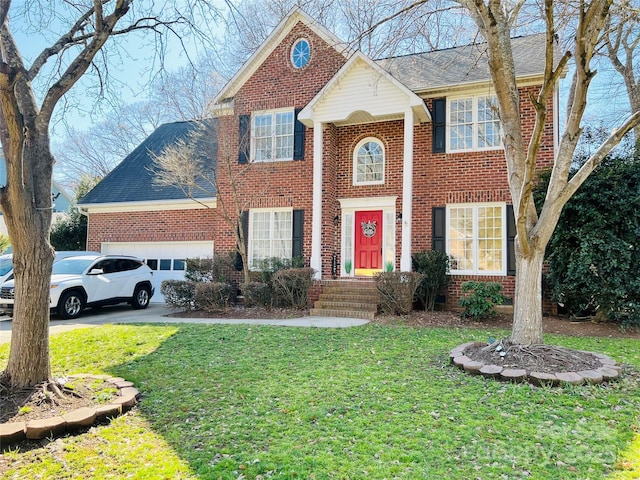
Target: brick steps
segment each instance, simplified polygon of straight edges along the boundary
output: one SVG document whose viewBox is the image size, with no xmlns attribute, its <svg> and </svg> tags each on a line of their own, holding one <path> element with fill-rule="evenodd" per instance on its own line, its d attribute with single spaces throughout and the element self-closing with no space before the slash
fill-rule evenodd
<svg viewBox="0 0 640 480">
<path fill-rule="evenodd" d="M 343 317 L 373 320 L 377 311 L 378 303 L 378 293 L 374 283 L 367 281 L 341 281 L 337 280 L 323 285 L 323 290 L 310 312 L 313 316 Z"/>
</svg>

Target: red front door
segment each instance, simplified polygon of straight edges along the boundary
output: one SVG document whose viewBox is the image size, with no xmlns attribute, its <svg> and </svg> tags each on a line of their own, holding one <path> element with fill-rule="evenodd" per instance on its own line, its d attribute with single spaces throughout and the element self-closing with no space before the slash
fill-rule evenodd
<svg viewBox="0 0 640 480">
<path fill-rule="evenodd" d="M 383 267 L 382 262 L 382 243 L 383 227 L 382 223 L 383 213 L 380 209 L 376 211 L 360 211 L 355 213 L 355 271 L 356 275 L 370 275 L 377 271 L 381 271 Z"/>
</svg>

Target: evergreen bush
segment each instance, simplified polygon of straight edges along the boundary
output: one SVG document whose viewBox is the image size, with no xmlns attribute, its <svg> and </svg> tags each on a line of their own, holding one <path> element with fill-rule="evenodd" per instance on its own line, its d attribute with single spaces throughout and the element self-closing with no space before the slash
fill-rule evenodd
<svg viewBox="0 0 640 480">
<path fill-rule="evenodd" d="M 437 294 L 447 286 L 449 281 L 449 258 L 446 253 L 432 250 L 419 252 L 413 255 L 412 260 L 414 272 L 422 273 L 423 277 L 418 287 L 416 293 L 416 300 L 424 310 L 433 311 L 435 306 Z"/>
<path fill-rule="evenodd" d="M 470 318 L 477 320 L 492 316 L 496 314 L 495 306 L 500 305 L 504 303 L 504 298 L 502 294 L 502 284 L 495 282 L 488 282 L 468 281 L 461 284 L 462 291 L 465 295 L 459 299 L 459 305 L 464 309 L 461 315 L 464 318 Z"/>
</svg>

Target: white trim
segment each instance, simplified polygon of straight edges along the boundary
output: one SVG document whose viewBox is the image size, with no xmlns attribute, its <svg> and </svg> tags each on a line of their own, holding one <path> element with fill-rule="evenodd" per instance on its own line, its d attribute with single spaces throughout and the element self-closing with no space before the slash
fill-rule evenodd
<svg viewBox="0 0 640 480">
<path fill-rule="evenodd" d="M 253 239 L 254 217 L 255 213 L 270 213 L 270 226 L 269 241 L 272 248 L 274 239 L 275 241 L 274 232 L 274 213 L 282 212 L 291 213 L 291 227 L 289 239 L 292 243 L 293 229 L 293 207 L 279 207 L 277 208 L 253 208 L 249 210 L 248 233 L 247 261 L 249 262 L 249 267 L 252 271 L 257 268 L 253 263 Z M 268 259 L 274 256 L 272 251 Z M 287 258 L 292 258 L 291 251 Z"/>
<path fill-rule="evenodd" d="M 351 231 L 346 231 L 347 219 L 349 215 L 355 216 L 355 212 L 359 211 L 376 210 L 381 210 L 383 215 L 382 249 L 391 259 L 383 258 L 383 271 L 387 261 L 393 261 L 395 269 L 395 255 L 396 221 L 388 222 L 388 218 L 396 219 L 396 204 L 397 196 L 390 196 L 386 197 L 349 198 L 341 199 L 337 199 L 341 207 L 341 238 L 340 275 L 344 277 L 347 276 L 354 276 L 355 272 L 355 259 L 350 259 L 352 262 L 352 269 L 350 274 L 347 275 L 344 264 L 347 259 L 343 258 L 344 252 L 348 251 L 346 242 L 349 237 L 353 242 L 355 238 L 355 221 L 350 222 Z M 353 245 L 350 250 L 355 253 Z M 388 245 L 389 241 L 393 244 Z"/>
<path fill-rule="evenodd" d="M 346 120 L 346 118 L 316 118 L 315 107 L 328 101 L 334 88 L 339 88 L 342 80 L 345 76 L 349 75 L 350 70 L 357 67 L 357 62 L 363 62 L 380 78 L 388 82 L 404 94 L 407 100 L 405 104 L 398 106 L 397 114 L 402 114 L 407 107 L 414 109 L 416 122 L 431 122 L 431 116 L 422 98 L 417 95 L 401 83 L 385 70 L 363 53 L 359 51 L 354 53 L 351 57 L 333 77 L 299 113 L 297 119 L 310 128 L 316 120 L 327 123 L 339 123 Z M 371 124 L 371 119 L 366 122 Z"/>
<path fill-rule="evenodd" d="M 358 142 L 353 151 L 353 164 L 352 162 L 353 172 L 352 181 L 354 186 L 379 185 L 383 185 L 385 182 L 386 156 L 385 145 L 379 138 L 371 136 L 372 137 L 367 137 Z M 358 163 L 358 156 L 360 148 L 367 143 L 374 143 L 380 146 L 382 150 L 382 176 L 381 180 L 369 181 L 357 181 L 358 173 L 357 169 Z"/>
<path fill-rule="evenodd" d="M 295 122 L 296 124 L 295 109 L 292 107 L 254 111 L 251 114 L 250 163 L 265 163 L 276 162 L 293 161 L 295 146 Z M 272 120 L 271 129 L 271 150 L 272 158 L 268 159 L 258 160 L 256 158 L 256 138 L 255 136 L 257 128 L 254 122 L 258 116 L 271 116 Z M 277 129 L 276 122 L 276 116 L 281 113 L 291 114 L 292 118 L 291 131 L 291 157 L 281 158 L 275 158 L 277 145 L 276 138 L 276 133 Z"/>
<path fill-rule="evenodd" d="M 195 200 L 189 199 L 152 201 L 128 202 L 95 203 L 91 204 L 78 204 L 77 207 L 81 212 L 86 214 L 101 213 L 135 212 L 140 211 L 182 210 L 217 208 L 217 199 L 213 197 Z"/>
<path fill-rule="evenodd" d="M 479 135 L 478 127 L 479 123 L 478 116 L 478 99 L 485 98 L 495 97 L 495 93 L 491 91 L 487 93 L 483 92 L 470 93 L 465 95 L 446 96 L 446 122 L 445 124 L 446 132 L 445 136 L 446 140 L 446 153 L 450 153 L 454 154 L 459 153 L 478 152 L 504 150 L 502 143 L 502 126 L 498 116 L 498 121 L 500 124 L 500 133 L 499 137 L 501 145 L 497 146 L 479 147 L 477 146 Z M 455 101 L 470 99 L 472 102 L 472 118 L 471 122 L 472 132 L 472 148 L 452 149 L 451 146 L 452 139 L 451 130 L 453 127 L 451 120 L 451 103 Z"/>
<path fill-rule="evenodd" d="M 442 85 L 432 88 L 421 87 L 413 92 L 425 98 L 433 98 L 453 94 L 457 95 L 464 92 L 476 91 L 480 89 L 492 89 L 493 85 L 490 79 L 480 81 L 464 82 L 453 85 Z M 524 87 L 533 86 L 540 86 L 544 78 L 542 74 L 532 74 L 534 75 L 524 76 L 516 78 L 516 84 L 519 89 Z"/>
<path fill-rule="evenodd" d="M 405 113 L 404 128 L 403 180 L 402 207 L 402 227 L 401 248 L 400 271 L 404 272 L 408 272 L 412 270 L 411 248 L 412 234 L 413 186 L 413 153 L 414 133 L 413 110 L 408 108 Z"/>
<path fill-rule="evenodd" d="M 311 250 L 310 267 L 315 270 L 315 279 L 319 281 L 322 277 L 322 206 L 323 190 L 322 186 L 323 180 L 323 124 L 318 122 L 314 122 L 313 127 L 313 187 L 312 196 L 313 200 L 312 215 L 312 243 Z"/>
<path fill-rule="evenodd" d="M 450 210 L 453 208 L 472 208 L 472 226 L 473 232 L 472 236 L 473 242 L 473 258 L 474 270 L 464 270 L 451 268 L 449 272 L 453 275 L 501 276 L 507 276 L 507 261 L 508 257 L 507 244 L 507 233 L 506 202 L 479 202 L 477 203 L 467 203 L 447 204 L 445 225 L 446 231 L 446 241 L 445 250 L 451 258 L 450 247 L 451 238 L 450 231 Z M 477 213 L 478 209 L 484 207 L 501 207 L 502 241 L 502 269 L 498 271 L 482 271 L 478 270 L 478 222 Z"/>
</svg>

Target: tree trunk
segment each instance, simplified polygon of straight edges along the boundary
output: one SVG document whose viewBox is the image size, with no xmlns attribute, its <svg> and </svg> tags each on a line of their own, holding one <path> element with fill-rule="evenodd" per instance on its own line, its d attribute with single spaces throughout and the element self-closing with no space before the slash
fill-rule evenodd
<svg viewBox="0 0 640 480">
<path fill-rule="evenodd" d="M 15 283 L 15 298 L 10 355 L 5 372 L 9 377 L 11 385 L 15 387 L 31 386 L 47 380 L 51 377 L 49 353 L 49 309 L 50 277 L 54 254 L 49 242 L 49 234 L 52 216 L 51 173 L 53 162 L 48 143 L 48 132 L 41 134 L 35 132 L 24 143 L 20 155 L 30 159 L 30 165 L 35 165 L 33 172 L 24 161 L 22 179 L 12 175 L 11 167 L 18 159 L 7 158 L 8 172 L 8 182 L 2 204 L 9 234 L 14 248 L 13 256 Z"/>
<path fill-rule="evenodd" d="M 515 343 L 525 345 L 543 343 L 542 316 L 542 271 L 544 259 L 544 248 L 540 249 L 537 245 L 531 245 L 530 256 L 516 255 L 516 281 L 514 301 L 514 313 L 512 330 L 510 340 Z"/>
</svg>

